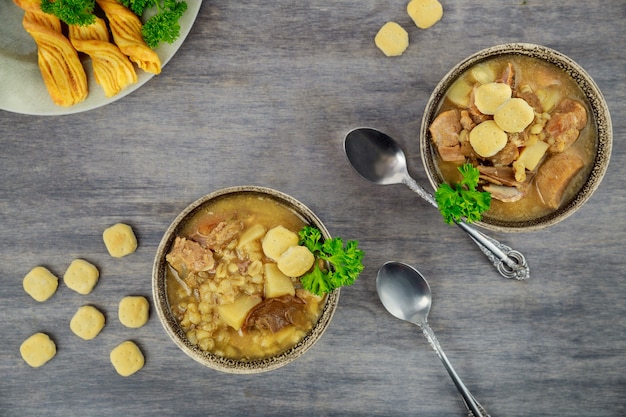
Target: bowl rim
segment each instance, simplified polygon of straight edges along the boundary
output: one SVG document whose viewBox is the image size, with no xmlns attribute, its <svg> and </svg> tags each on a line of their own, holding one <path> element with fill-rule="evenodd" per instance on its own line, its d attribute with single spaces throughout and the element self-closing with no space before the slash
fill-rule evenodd
<svg viewBox="0 0 626 417">
<path fill-rule="evenodd" d="M 528 232 L 546 228 L 564 220 L 576 212 L 591 196 L 599 186 L 608 169 L 613 139 L 612 123 L 607 102 L 596 83 L 583 67 L 561 52 L 548 47 L 531 43 L 514 42 L 496 45 L 477 51 L 461 61 L 445 74 L 434 89 L 426 105 L 422 119 L 419 135 L 420 153 L 423 166 L 429 181 L 435 191 L 443 181 L 434 166 L 433 152 L 428 129 L 447 90 L 462 74 L 472 66 L 499 55 L 521 55 L 543 59 L 561 69 L 570 75 L 584 92 L 590 107 L 597 130 L 596 146 L 597 145 L 596 155 L 592 169 L 577 195 L 557 210 L 539 218 L 525 221 L 507 222 L 494 219 L 486 219 L 473 223 L 486 229 L 504 232 Z"/>
<path fill-rule="evenodd" d="M 280 191 L 267 187 L 243 185 L 224 188 L 212 192 L 198 199 L 181 211 L 165 231 L 155 254 L 152 271 L 152 295 L 159 320 L 171 340 L 187 355 L 198 362 L 212 369 L 231 374 L 252 374 L 270 371 L 291 363 L 307 351 L 318 341 L 329 326 L 339 301 L 340 288 L 326 295 L 327 299 L 318 320 L 311 331 L 295 345 L 283 352 L 268 358 L 246 361 L 235 360 L 218 356 L 209 352 L 204 351 L 194 344 L 190 343 L 172 313 L 169 305 L 166 288 L 165 275 L 166 262 L 164 257 L 171 246 L 177 233 L 187 220 L 208 203 L 217 199 L 242 193 L 253 195 L 257 194 L 274 200 L 293 210 L 307 222 L 317 227 L 321 232 L 324 239 L 331 239 L 330 234 L 319 218 L 304 204 L 292 197 Z"/>
</svg>

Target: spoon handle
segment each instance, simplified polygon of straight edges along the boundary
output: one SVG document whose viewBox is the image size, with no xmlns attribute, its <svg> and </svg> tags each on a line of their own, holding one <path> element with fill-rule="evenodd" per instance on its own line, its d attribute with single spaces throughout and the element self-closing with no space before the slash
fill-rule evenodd
<svg viewBox="0 0 626 417">
<path fill-rule="evenodd" d="M 523 280 L 528 278 L 530 274 L 529 268 L 524 255 L 517 251 L 480 232 L 465 222 L 461 221 L 456 223 L 462 230 L 466 232 L 479 247 L 492 263 L 503 277 L 508 278 L 513 278 L 519 280 Z M 436 208 L 438 208 L 435 198 L 429 193 L 412 178 L 409 176 L 402 182 L 422 198 Z"/>
<path fill-rule="evenodd" d="M 512 279 L 523 280 L 529 278 L 530 273 L 528 265 L 524 255 L 517 251 L 480 232 L 466 223 L 461 221 L 456 223 L 459 227 L 467 233 L 492 263 L 503 277 Z"/>
<path fill-rule="evenodd" d="M 431 346 L 436 352 L 439 358 L 448 372 L 462 397 L 466 407 L 468 410 L 468 417 L 490 417 L 486 412 L 483 406 L 479 404 L 469 390 L 463 383 L 447 358 L 436 337 L 433 331 L 426 321 L 421 326 L 423 333 L 429 342 Z"/>
</svg>

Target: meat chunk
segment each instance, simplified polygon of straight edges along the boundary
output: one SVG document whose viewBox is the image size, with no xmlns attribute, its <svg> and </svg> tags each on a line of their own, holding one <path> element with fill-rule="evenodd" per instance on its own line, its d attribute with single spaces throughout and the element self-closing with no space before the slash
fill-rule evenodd
<svg viewBox="0 0 626 417">
<path fill-rule="evenodd" d="M 459 112 L 456 110 L 450 110 L 441 113 L 434 120 L 429 128 L 433 141 L 443 161 L 450 162 L 464 162 L 465 158 L 461 152 L 461 148 L 459 138 L 459 134 L 462 129 Z"/>
<path fill-rule="evenodd" d="M 505 166 L 510 165 L 513 161 L 517 159 L 519 155 L 519 150 L 516 144 L 510 140 L 509 140 L 505 146 L 497 153 L 491 157 L 487 158 L 496 166 Z"/>
<path fill-rule="evenodd" d="M 268 329 L 274 333 L 287 326 L 294 324 L 301 324 L 307 321 L 304 309 L 306 308 L 304 301 L 297 297 L 289 295 L 285 295 L 280 297 L 266 299 L 252 309 L 249 313 L 245 321 L 244 330 L 249 328 Z"/>
<path fill-rule="evenodd" d="M 557 107 L 544 128 L 548 136 L 548 142 L 552 144 L 548 150 L 552 153 L 564 152 L 578 137 L 580 132 L 587 124 L 587 112 L 584 106 L 580 102 L 569 99 L 564 99 Z"/>
<path fill-rule="evenodd" d="M 577 173 L 581 170 L 584 165 L 583 160 L 576 155 L 565 153 L 560 153 L 551 157 L 540 166 L 536 178 L 536 184 L 540 197 L 545 205 L 555 210 L 560 206 L 564 191 Z"/>
<path fill-rule="evenodd" d="M 173 247 L 166 256 L 167 262 L 177 271 L 181 278 L 185 278 L 190 273 L 195 273 L 203 271 L 212 271 L 215 267 L 215 261 L 213 257 L 213 252 L 209 249 L 204 247 L 197 242 L 180 237 L 176 237 Z"/>
<path fill-rule="evenodd" d="M 508 84 L 511 89 L 514 89 L 515 85 L 515 73 L 513 65 L 511 63 L 507 63 L 507 65 L 504 69 L 501 75 L 496 81 L 496 82 Z"/>
<path fill-rule="evenodd" d="M 243 222 L 235 220 L 231 220 L 229 221 L 221 221 L 213 225 L 204 225 L 198 228 L 198 231 L 193 235 L 193 239 L 209 249 L 216 250 L 224 247 L 233 240 L 244 227 Z"/>
</svg>

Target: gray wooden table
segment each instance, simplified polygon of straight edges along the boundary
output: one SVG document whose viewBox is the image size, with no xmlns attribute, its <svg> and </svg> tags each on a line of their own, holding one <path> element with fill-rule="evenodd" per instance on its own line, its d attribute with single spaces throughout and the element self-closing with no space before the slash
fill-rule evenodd
<svg viewBox="0 0 626 417">
<path fill-rule="evenodd" d="M 625 184 L 626 86 L 625 80 L 626 4 L 623 0 L 444 1 L 444 19 L 426 31 L 412 26 L 402 1 L 307 1 L 239 2 L 216 0 L 204 2 L 189 37 L 161 74 L 124 99 L 85 113 L 41 118 L 0 110 L 0 309 L 0 416 L 68 416 L 175 415 L 462 416 L 466 411 L 447 373 L 417 328 L 390 317 L 375 295 L 375 272 L 387 260 L 413 263 L 429 279 L 435 298 L 429 321 L 459 375 L 492 416 L 626 416 L 626 345 Z M 403 186 L 375 187 L 356 176 L 342 153 L 342 140 L 348 129 L 365 125 L 381 129 L 396 137 L 408 153 L 410 169 L 419 182 L 428 185 L 419 157 L 418 132 L 423 109 L 433 87 L 456 62 L 484 47 L 511 41 L 539 43 L 561 51 L 579 63 L 595 78 L 611 109 L 615 139 L 611 165 L 599 190 L 578 213 L 548 230 L 529 234 L 490 234 L 526 255 L 532 269 L 531 280 L 520 282 L 502 279 L 466 235 L 441 221 L 438 213 Z M 323 339 L 299 360 L 269 374 L 232 376 L 201 367 L 183 354 L 168 338 L 154 313 L 145 327 L 131 331 L 117 321 L 117 302 L 126 295 L 149 295 L 153 255 L 166 227 L 188 203 L 218 188 L 246 183 L 281 189 L 310 206 L 323 220 L 332 234 L 358 240 L 366 253 L 364 273 L 354 286 L 343 290 L 336 315 Z M 84 258 L 100 267 L 100 281 L 91 295 L 80 296 L 61 284 L 56 294 L 44 303 L 36 303 L 22 290 L 22 278 L 33 266 L 44 265 L 60 277 L 73 259 Z M 137 252 L 123 259 L 110 258 L 101 240 L 102 230 L 118 221 L 133 225 L 140 243 Z M 19 345 L 37 330 L 49 333 L 57 343 L 58 355 L 41 369 L 31 369 L 19 356 Z M 144 369 L 129 378 L 118 377 L 109 361 L 109 350 L 126 339 L 135 340 L 147 356 Z M 373 44 L 375 32 L 389 19 L 407 27 L 412 45 L 401 58 L 386 58 Z M 107 325 L 97 338 L 86 343 L 70 333 L 69 319 L 82 304 L 93 304 L 106 313 Z"/>
</svg>

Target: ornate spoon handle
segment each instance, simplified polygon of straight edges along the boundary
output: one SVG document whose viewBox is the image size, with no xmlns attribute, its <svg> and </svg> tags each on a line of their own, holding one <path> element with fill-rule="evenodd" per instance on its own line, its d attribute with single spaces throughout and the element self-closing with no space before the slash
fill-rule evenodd
<svg viewBox="0 0 626 417">
<path fill-rule="evenodd" d="M 525 258 L 520 252 L 516 251 L 492 238 L 478 231 L 471 226 L 464 222 L 455 223 L 470 236 L 492 263 L 503 277 L 512 279 L 523 280 L 529 278 L 530 274 L 529 268 Z M 410 176 L 403 181 L 407 186 L 421 197 L 436 208 L 438 207 L 437 203 L 433 196 L 429 193 L 414 180 Z"/>
</svg>

